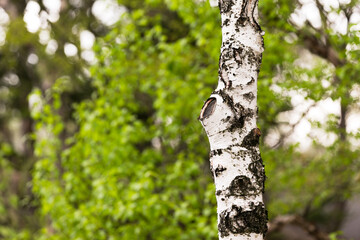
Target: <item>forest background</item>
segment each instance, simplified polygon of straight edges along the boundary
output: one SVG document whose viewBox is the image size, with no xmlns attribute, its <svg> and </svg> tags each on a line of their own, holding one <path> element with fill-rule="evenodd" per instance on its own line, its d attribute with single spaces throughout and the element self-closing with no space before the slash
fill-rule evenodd
<svg viewBox="0 0 360 240">
<path fill-rule="evenodd" d="M 215 191 L 208 164 L 209 146 L 206 135 L 197 119 L 202 105 L 216 85 L 221 33 L 219 10 L 200 0 L 60 0 L 0 0 L 0 239 L 161 239 L 217 239 Z M 359 207 L 360 175 L 359 147 L 360 143 L 360 78 L 359 52 L 360 4 L 358 0 L 259 0 L 260 23 L 264 33 L 265 49 L 258 85 L 258 124 L 262 133 L 261 150 L 266 169 L 266 204 L 269 214 L 269 233 L 266 239 L 360 239 L 360 211 Z"/>
</svg>

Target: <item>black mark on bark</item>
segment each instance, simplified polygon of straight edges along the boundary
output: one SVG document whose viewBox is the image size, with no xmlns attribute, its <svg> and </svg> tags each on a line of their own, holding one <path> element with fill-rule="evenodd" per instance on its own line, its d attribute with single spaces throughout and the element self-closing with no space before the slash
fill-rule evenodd
<svg viewBox="0 0 360 240">
<path fill-rule="evenodd" d="M 223 49 L 220 55 L 219 64 L 219 69 L 218 73 L 221 81 L 223 81 L 226 88 L 230 88 L 232 87 L 232 83 L 230 83 L 228 75 L 229 67 L 227 61 L 234 60 L 237 64 L 239 69 L 243 64 L 247 64 L 251 66 L 256 66 L 256 71 L 259 71 L 259 68 L 261 63 L 262 55 L 258 53 L 256 53 L 250 48 L 243 45 L 239 45 L 241 46 L 234 48 L 231 43 L 230 45 Z M 253 83 L 251 81 L 247 83 L 249 84 Z"/>
<path fill-rule="evenodd" d="M 229 48 L 225 49 L 221 52 L 220 58 L 220 62 L 222 63 L 228 60 L 230 60 L 234 57 L 234 53 L 233 49 Z"/>
<path fill-rule="evenodd" d="M 212 150 L 210 153 L 210 157 L 212 157 L 218 155 L 222 155 L 223 151 L 222 149 L 214 149 L 216 150 Z"/>
<path fill-rule="evenodd" d="M 242 64 L 242 61 L 245 57 L 246 52 L 245 55 L 243 49 L 244 48 L 240 48 L 238 49 L 234 49 L 235 62 L 236 61 L 238 65 L 239 68 Z"/>
<path fill-rule="evenodd" d="M 239 68 L 242 64 L 246 63 L 252 66 L 257 66 L 256 70 L 257 72 L 259 68 L 261 63 L 262 55 L 258 53 L 256 53 L 250 48 L 243 45 L 239 45 L 241 46 L 234 48 L 231 43 L 227 48 L 222 51 L 220 55 L 219 67 L 222 69 L 228 70 L 226 63 L 226 61 L 233 59 L 234 59 L 238 66 Z"/>
<path fill-rule="evenodd" d="M 249 85 L 248 86 L 255 82 L 255 80 L 252 76 L 251 80 L 245 85 Z"/>
<path fill-rule="evenodd" d="M 248 118 L 252 118 L 254 115 L 254 111 L 250 108 L 244 108 L 240 103 L 236 103 L 235 105 L 235 109 L 237 109 L 239 113 L 239 115 L 237 118 L 237 124 L 230 126 L 230 129 L 228 130 L 232 131 L 236 128 L 243 128 L 245 123 L 245 120 Z"/>
<path fill-rule="evenodd" d="M 228 26 L 230 22 L 229 18 L 228 20 L 227 18 L 225 21 L 224 19 L 223 26 Z"/>
<path fill-rule="evenodd" d="M 239 18 L 236 23 L 236 25 L 241 26 L 245 26 L 245 25 L 248 20 L 248 10 L 246 9 L 248 9 L 247 5 L 248 7 L 248 2 L 250 1 L 246 0 L 243 0 L 241 10 L 241 14 Z"/>
<path fill-rule="evenodd" d="M 250 65 L 258 67 L 256 68 L 257 72 L 259 70 L 262 58 L 262 54 L 255 53 L 255 52 L 250 49 L 247 52 L 247 57 L 249 66 Z"/>
<path fill-rule="evenodd" d="M 236 130 L 236 129 L 240 129 L 244 127 L 245 121 L 245 117 L 241 115 L 239 118 L 235 118 L 231 121 L 230 122 L 231 126 L 230 124 L 229 131 L 232 132 Z"/>
<path fill-rule="evenodd" d="M 220 0 L 219 5 L 220 9 L 220 13 L 226 13 L 230 11 L 232 6 L 234 5 L 234 4 L 233 0 Z"/>
<path fill-rule="evenodd" d="M 219 232 L 221 237 L 225 237 L 230 235 L 230 233 L 236 234 L 253 233 L 261 234 L 265 234 L 267 230 L 267 212 L 262 202 L 257 205 L 251 202 L 250 206 L 250 210 L 244 212 L 242 208 L 232 204 L 232 208 L 224 211 L 219 215 L 220 220 L 218 226 Z"/>
<path fill-rule="evenodd" d="M 245 136 L 241 145 L 243 147 L 251 147 L 258 146 L 261 133 L 260 129 L 256 128 L 255 128 L 251 130 L 249 134 Z"/>
<path fill-rule="evenodd" d="M 223 174 L 221 173 L 227 170 L 227 168 L 226 168 L 221 165 L 219 165 L 214 171 L 215 176 L 217 177 L 221 174 Z"/>
<path fill-rule="evenodd" d="M 225 49 L 221 52 L 219 62 L 219 75 L 220 79 L 224 84 L 226 88 L 231 88 L 232 86 L 232 81 L 229 80 L 228 73 L 227 74 L 228 68 L 226 62 L 227 61 L 235 58 L 235 50 L 231 48 L 228 49 Z"/>
<path fill-rule="evenodd" d="M 244 0 L 242 3 L 241 12 L 240 16 L 237 21 L 236 24 L 237 27 L 243 27 L 248 23 L 250 23 L 257 31 L 261 31 L 261 29 L 254 16 L 256 7 L 258 3 L 258 0 Z"/>
<path fill-rule="evenodd" d="M 216 94 L 219 94 L 222 98 L 225 104 L 227 104 L 235 116 L 237 112 L 234 106 L 234 102 L 232 96 L 231 96 L 224 91 L 222 90 L 218 90 L 220 91 L 215 91 L 212 93 Z"/>
<path fill-rule="evenodd" d="M 243 196 L 252 195 L 256 189 L 252 185 L 251 181 L 247 176 L 241 175 L 236 177 L 235 177 L 233 181 L 230 184 L 229 189 L 230 195 L 241 196 Z"/>
<path fill-rule="evenodd" d="M 247 93 L 243 95 L 245 99 L 249 101 L 250 104 L 255 98 L 254 94 L 252 93 L 254 92 L 250 92 L 248 93 Z"/>
<path fill-rule="evenodd" d="M 258 186 L 261 190 L 263 193 L 264 191 L 265 176 L 265 172 L 263 162 L 260 156 L 259 155 L 259 160 L 253 161 L 255 162 L 250 163 L 248 168 L 255 178 L 255 180 Z"/>
<path fill-rule="evenodd" d="M 230 123 L 229 131 L 232 132 L 237 129 L 239 129 L 243 128 L 245 124 L 245 120 L 248 118 L 252 118 L 254 116 L 254 112 L 252 109 L 248 108 L 244 108 L 240 103 L 236 103 L 233 107 L 235 110 L 232 112 L 235 114 L 235 118 L 234 118 L 228 122 Z"/>
</svg>

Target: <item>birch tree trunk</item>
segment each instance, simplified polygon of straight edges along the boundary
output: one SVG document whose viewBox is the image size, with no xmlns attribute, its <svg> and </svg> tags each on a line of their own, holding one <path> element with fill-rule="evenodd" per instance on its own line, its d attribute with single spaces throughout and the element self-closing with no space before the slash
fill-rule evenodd
<svg viewBox="0 0 360 240">
<path fill-rule="evenodd" d="M 218 86 L 205 103 L 201 111 L 199 118 L 208 136 L 211 150 L 210 155 L 210 165 L 216 187 L 219 240 L 262 240 L 267 230 L 267 213 L 264 206 L 263 197 L 265 176 L 264 167 L 259 150 L 259 140 L 261 133 L 256 125 L 257 109 L 257 79 L 261 63 L 263 48 L 262 31 L 257 22 L 258 17 L 257 0 L 219 0 L 219 4 L 222 22 L 222 43 L 219 64 L 219 77 Z"/>
</svg>

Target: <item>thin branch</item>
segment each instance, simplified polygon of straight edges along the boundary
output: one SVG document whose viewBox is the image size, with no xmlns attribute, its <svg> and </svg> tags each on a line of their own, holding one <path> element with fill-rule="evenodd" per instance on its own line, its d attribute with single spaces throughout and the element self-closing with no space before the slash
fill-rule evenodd
<svg viewBox="0 0 360 240">
<path fill-rule="evenodd" d="M 336 67 L 340 67 L 344 65 L 346 61 L 340 58 L 338 53 L 332 46 L 329 39 L 327 32 L 329 28 L 328 26 L 330 23 L 325 13 L 326 12 L 323 6 L 319 0 L 315 0 L 315 2 L 320 14 L 322 26 L 320 29 L 315 28 L 309 21 L 305 22 L 306 26 L 314 31 L 314 33 L 311 33 L 302 27 L 295 32 L 298 36 L 303 42 L 305 47 L 312 53 L 330 62 Z M 315 33 L 319 33 L 321 37 L 320 38 L 315 35 Z M 291 24 L 296 27 L 296 25 L 294 22 L 290 21 Z M 297 2 L 301 7 L 302 5 L 299 0 Z M 321 38 L 325 39 L 325 41 L 322 41 Z"/>
<path fill-rule="evenodd" d="M 286 225 L 292 224 L 300 227 L 316 240 L 330 240 L 330 239 L 327 234 L 321 231 L 313 224 L 307 221 L 303 218 L 299 216 L 295 215 L 286 215 L 284 216 L 280 216 L 276 218 L 268 224 L 268 234 L 279 231 Z"/>
<path fill-rule="evenodd" d="M 317 105 L 317 104 L 318 103 L 314 102 L 304 111 L 298 120 L 294 123 L 289 125 L 291 129 L 286 133 L 285 134 L 281 134 L 281 136 L 278 142 L 271 147 L 272 149 L 277 148 L 283 144 L 285 139 L 291 135 L 294 131 L 296 126 L 305 118 L 311 109 Z"/>
</svg>

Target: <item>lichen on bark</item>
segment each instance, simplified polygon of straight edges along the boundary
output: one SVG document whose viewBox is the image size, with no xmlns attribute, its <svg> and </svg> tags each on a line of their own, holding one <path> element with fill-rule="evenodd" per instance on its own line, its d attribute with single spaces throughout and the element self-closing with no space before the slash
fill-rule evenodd
<svg viewBox="0 0 360 240">
<path fill-rule="evenodd" d="M 263 162 L 260 155 L 259 146 L 259 141 L 261 133 L 256 124 L 257 110 L 257 80 L 261 62 L 263 49 L 262 31 L 258 23 L 257 0 L 219 0 L 219 5 L 222 21 L 222 44 L 220 52 L 218 79 L 218 85 L 202 108 L 199 118 L 208 136 L 211 150 L 210 155 L 210 166 L 215 182 L 217 203 L 219 239 L 245 240 L 262 240 L 267 230 L 267 214 L 263 200 L 265 174 Z"/>
</svg>

